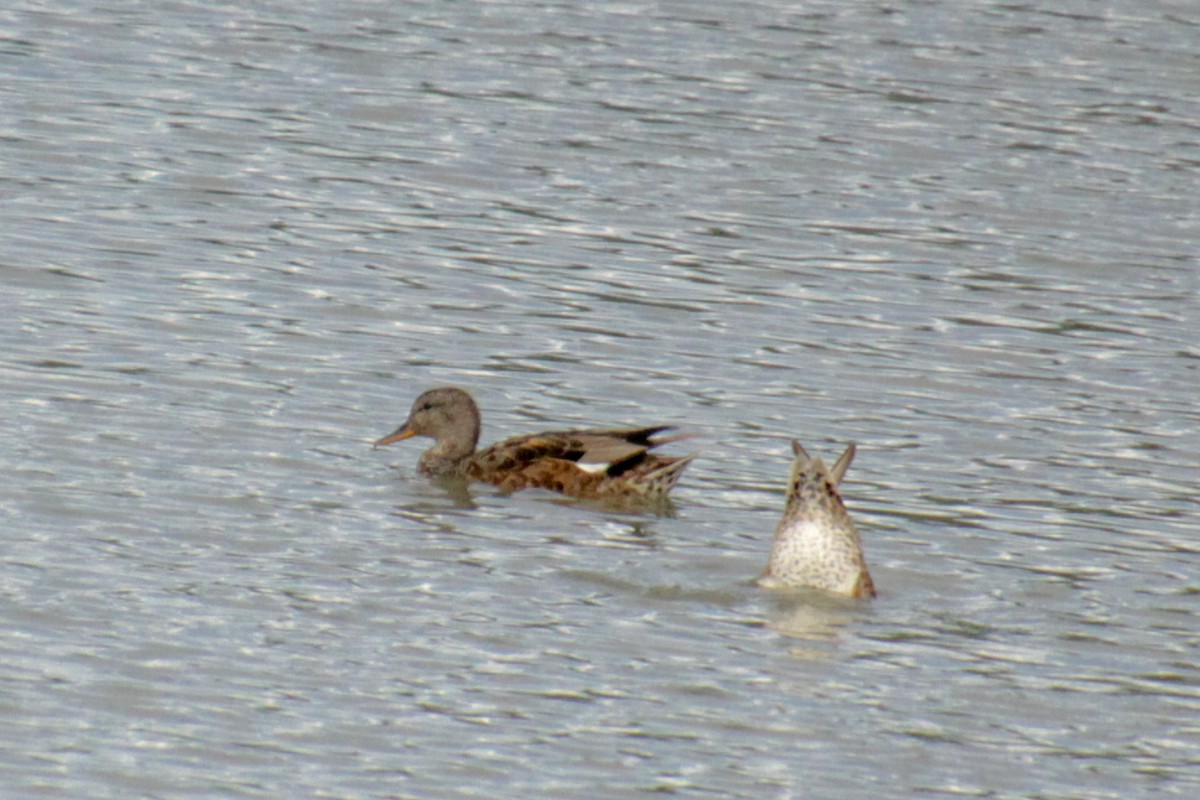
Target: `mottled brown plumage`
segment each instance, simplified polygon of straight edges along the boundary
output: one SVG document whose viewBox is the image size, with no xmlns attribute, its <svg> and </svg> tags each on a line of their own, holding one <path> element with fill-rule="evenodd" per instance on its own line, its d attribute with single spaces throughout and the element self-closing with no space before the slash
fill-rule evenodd
<svg viewBox="0 0 1200 800">
<path fill-rule="evenodd" d="M 864 559 L 859 534 L 845 507 L 837 489 L 855 454 L 855 445 L 851 443 L 830 470 L 820 458 L 810 458 L 798 440 L 793 440 L 794 461 L 792 466 L 785 511 L 777 527 L 768 566 L 759 583 L 767 588 L 813 587 L 855 598 L 874 598 L 876 591 Z"/>
<path fill-rule="evenodd" d="M 481 424 L 477 406 L 467 392 L 450 386 L 426 391 L 415 400 L 408 418 L 397 430 L 374 443 L 378 447 L 419 435 L 433 438 L 436 443 L 421 456 L 418 465 L 421 472 L 434 477 L 463 478 L 492 483 L 509 492 L 530 488 L 548 489 L 581 499 L 640 498 L 652 501 L 664 500 L 693 456 L 671 457 L 649 452 L 656 447 L 684 436 L 654 437 L 671 426 L 630 429 L 556 431 L 513 437 L 476 452 Z"/>
</svg>

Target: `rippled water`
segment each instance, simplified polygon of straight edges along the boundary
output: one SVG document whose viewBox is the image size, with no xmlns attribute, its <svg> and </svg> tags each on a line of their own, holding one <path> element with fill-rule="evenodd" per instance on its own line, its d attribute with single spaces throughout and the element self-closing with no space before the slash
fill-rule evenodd
<svg viewBox="0 0 1200 800">
<path fill-rule="evenodd" d="M 573 797 L 1193 797 L 1200 788 L 1197 542 L 1196 168 L 1200 165 L 1197 16 L 1186 4 L 810 3 L 313 3 L 261 5 L 24 3 L 0 12 L 0 196 L 5 209 L 0 380 L 5 409 L 0 577 L 0 783 L 12 797 Z M 455 496 L 415 474 L 419 444 L 371 451 L 423 387 L 469 386 L 485 411 L 485 439 L 574 424 L 675 423 L 702 435 L 672 450 L 700 449 L 666 516 L 623 514 L 532 494 Z M 860 451 L 843 487 L 882 596 L 869 605 L 755 589 L 779 512 L 792 435 L 829 459 L 853 439 Z"/>
</svg>

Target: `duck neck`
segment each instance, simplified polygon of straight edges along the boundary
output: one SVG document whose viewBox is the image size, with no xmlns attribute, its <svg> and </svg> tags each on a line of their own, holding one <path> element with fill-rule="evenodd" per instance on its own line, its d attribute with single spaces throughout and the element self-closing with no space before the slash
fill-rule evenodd
<svg viewBox="0 0 1200 800">
<path fill-rule="evenodd" d="M 422 456 L 419 463 L 420 470 L 429 476 L 448 477 L 463 475 L 475 451 L 479 436 L 479 426 L 477 423 L 456 433 L 443 435 Z"/>
</svg>

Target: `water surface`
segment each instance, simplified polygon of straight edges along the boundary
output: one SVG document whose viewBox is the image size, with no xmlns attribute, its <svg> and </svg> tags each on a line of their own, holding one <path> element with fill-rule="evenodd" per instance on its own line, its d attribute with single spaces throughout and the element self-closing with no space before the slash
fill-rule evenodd
<svg viewBox="0 0 1200 800">
<path fill-rule="evenodd" d="M 1198 791 L 1196 388 L 1196 20 L 1182 5 L 1069 3 L 1056 10 L 985 4 L 780 4 L 296 3 L 245 8 L 184 2 L 103 8 L 65 1 L 0 11 L 4 233 L 0 387 L 6 409 L 1 573 L 2 783 L 13 797 L 836 797 L 1191 797 Z M 630 514 L 478 487 L 462 498 L 416 475 L 417 442 L 371 451 L 424 387 L 468 386 L 484 410 L 486 440 L 555 426 L 675 423 L 699 435 L 671 515 Z M 755 589 L 779 512 L 793 435 L 827 459 L 855 440 L 860 452 L 843 486 L 882 596 L 869 605 Z"/>
</svg>

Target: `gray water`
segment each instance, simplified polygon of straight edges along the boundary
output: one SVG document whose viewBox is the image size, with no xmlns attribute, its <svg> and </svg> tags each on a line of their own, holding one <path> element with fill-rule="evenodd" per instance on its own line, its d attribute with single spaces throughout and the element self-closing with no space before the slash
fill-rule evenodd
<svg viewBox="0 0 1200 800">
<path fill-rule="evenodd" d="M 1200 144 L 1200 11 L 1186 3 L 722 3 L 78 3 L 61 0 L 0 10 L 1 428 L 0 792 L 4 797 L 175 798 L 464 798 L 1195 797 L 1200 790 L 1197 262 Z M 416 474 L 417 442 L 371 451 L 421 389 L 446 383 L 471 388 L 484 411 L 485 440 L 564 426 L 673 423 L 700 436 L 669 449 L 701 454 L 676 489 L 674 514 L 632 514 L 480 486 L 460 497 Z M 754 588 L 782 505 L 792 437 L 829 459 L 854 440 L 860 452 L 843 486 L 881 596 L 869 605 Z"/>
</svg>

